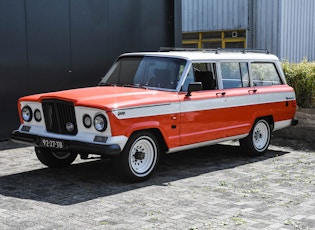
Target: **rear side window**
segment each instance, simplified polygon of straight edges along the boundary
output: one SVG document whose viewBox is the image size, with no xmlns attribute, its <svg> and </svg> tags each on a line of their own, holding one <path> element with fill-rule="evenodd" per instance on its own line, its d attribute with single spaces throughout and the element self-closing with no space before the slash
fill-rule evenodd
<svg viewBox="0 0 315 230">
<path fill-rule="evenodd" d="M 244 62 L 222 62 L 221 65 L 221 73 L 223 85 L 224 90 L 225 89 L 234 88 L 249 87 L 249 86 L 248 63 Z"/>
<path fill-rule="evenodd" d="M 275 66 L 274 63 L 251 63 L 251 67 L 253 83 L 254 86 L 265 86 L 278 85 L 283 84 L 283 83 Z"/>
</svg>

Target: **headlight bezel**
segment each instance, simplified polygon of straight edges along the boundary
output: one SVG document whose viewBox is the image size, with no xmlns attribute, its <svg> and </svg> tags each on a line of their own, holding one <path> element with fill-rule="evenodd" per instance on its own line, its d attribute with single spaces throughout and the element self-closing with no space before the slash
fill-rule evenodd
<svg viewBox="0 0 315 230">
<path fill-rule="evenodd" d="M 42 119 L 42 115 L 40 110 L 39 109 L 35 109 L 34 112 L 34 117 L 35 121 L 40 122 Z"/>
<path fill-rule="evenodd" d="M 106 117 L 102 114 L 99 114 L 95 115 L 95 116 L 93 120 L 93 124 L 95 129 L 100 132 L 104 132 L 107 128 L 107 121 Z"/>
<path fill-rule="evenodd" d="M 25 106 L 21 109 L 21 116 L 23 120 L 23 121 L 27 122 L 31 122 L 31 121 L 33 117 L 33 112 L 30 106 L 27 105 Z M 28 110 L 27 112 L 24 110 Z"/>
<path fill-rule="evenodd" d="M 93 123 L 93 121 L 90 115 L 86 114 L 84 114 L 82 120 L 82 122 L 85 128 L 89 128 L 87 129 L 91 128 L 91 127 Z M 87 119 L 89 120 L 86 120 Z"/>
</svg>

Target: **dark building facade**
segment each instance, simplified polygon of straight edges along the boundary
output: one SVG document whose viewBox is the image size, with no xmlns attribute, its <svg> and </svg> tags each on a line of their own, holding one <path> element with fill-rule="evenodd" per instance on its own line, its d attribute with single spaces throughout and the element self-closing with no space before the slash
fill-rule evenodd
<svg viewBox="0 0 315 230">
<path fill-rule="evenodd" d="M 0 125 L 0 140 L 8 138 L 12 130 L 18 127 L 19 123 L 17 112 L 17 100 L 20 96 L 37 93 L 96 85 L 104 75 L 117 56 L 122 53 L 136 51 L 156 51 L 162 46 L 181 46 L 181 0 L 54 0 L 0 0 L 0 96 L 1 100 Z"/>
</svg>

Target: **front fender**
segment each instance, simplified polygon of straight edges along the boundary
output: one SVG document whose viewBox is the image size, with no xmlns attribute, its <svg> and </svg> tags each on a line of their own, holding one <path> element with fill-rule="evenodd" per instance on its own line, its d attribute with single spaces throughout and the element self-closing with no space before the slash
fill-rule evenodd
<svg viewBox="0 0 315 230">
<path fill-rule="evenodd" d="M 157 121 L 144 121 L 146 122 L 141 122 L 135 123 L 130 126 L 126 129 L 125 136 L 130 137 L 132 133 L 133 133 L 140 130 L 153 129 L 159 129 L 160 123 Z"/>
</svg>

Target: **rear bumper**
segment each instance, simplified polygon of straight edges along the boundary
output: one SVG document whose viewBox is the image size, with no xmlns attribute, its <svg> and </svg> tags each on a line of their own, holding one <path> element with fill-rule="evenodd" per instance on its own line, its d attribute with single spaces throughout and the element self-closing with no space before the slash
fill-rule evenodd
<svg viewBox="0 0 315 230">
<path fill-rule="evenodd" d="M 79 141 L 69 140 L 58 140 L 63 142 L 64 144 L 63 148 L 57 150 L 61 151 L 78 153 L 91 154 L 95 154 L 105 156 L 116 156 L 120 155 L 121 150 L 119 145 L 117 144 L 106 145 L 100 144 L 88 143 Z M 36 146 L 40 146 L 40 141 L 41 137 L 37 135 L 29 134 L 18 131 L 20 130 L 16 130 L 12 132 L 11 136 L 11 140 L 17 142 L 31 145 Z M 55 139 L 53 140 L 57 140 L 59 139 Z"/>
</svg>

